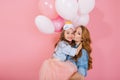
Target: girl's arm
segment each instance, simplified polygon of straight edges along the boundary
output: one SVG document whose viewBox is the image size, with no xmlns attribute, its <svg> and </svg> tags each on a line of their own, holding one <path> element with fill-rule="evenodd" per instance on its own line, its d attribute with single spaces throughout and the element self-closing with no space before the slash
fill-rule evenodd
<svg viewBox="0 0 120 80">
<path fill-rule="evenodd" d="M 63 53 L 71 56 L 75 56 L 76 52 L 77 52 L 77 48 L 70 47 L 72 46 L 68 44 L 64 41 L 60 41 L 62 42 L 59 42 L 57 46 L 57 50 L 61 51 Z"/>
</svg>

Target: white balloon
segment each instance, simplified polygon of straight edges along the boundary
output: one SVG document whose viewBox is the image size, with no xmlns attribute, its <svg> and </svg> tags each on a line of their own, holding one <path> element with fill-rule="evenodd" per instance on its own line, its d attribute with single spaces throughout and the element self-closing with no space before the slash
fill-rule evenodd
<svg viewBox="0 0 120 80">
<path fill-rule="evenodd" d="M 40 15 L 35 18 L 35 23 L 37 27 L 41 32 L 47 33 L 50 34 L 48 33 L 53 33 L 55 30 L 54 26 L 51 20 L 45 16 Z"/>
<path fill-rule="evenodd" d="M 79 0 L 78 3 L 78 5 L 79 9 L 78 9 L 81 14 L 88 14 L 91 10 L 92 12 L 93 7 L 94 9 L 95 4 L 95 0 Z"/>
<path fill-rule="evenodd" d="M 80 17 L 78 14 L 71 20 L 75 28 L 76 27 L 80 25 L 79 21 Z"/>
<path fill-rule="evenodd" d="M 84 15 L 86 14 L 81 15 L 77 14 L 76 16 L 72 21 L 72 22 L 74 25 L 76 27 L 80 25 L 82 25 L 86 26 L 88 24 L 89 20 L 89 15 L 88 14 Z"/>
<path fill-rule="evenodd" d="M 77 0 L 56 0 L 55 3 L 56 10 L 60 16 L 68 20 L 72 20 L 75 16 L 77 13 L 78 9 L 78 5 Z"/>
<path fill-rule="evenodd" d="M 80 25 L 82 25 L 86 26 L 88 24 L 89 20 L 89 15 L 87 14 L 85 15 L 80 15 L 80 17 L 78 23 L 80 23 Z"/>
</svg>

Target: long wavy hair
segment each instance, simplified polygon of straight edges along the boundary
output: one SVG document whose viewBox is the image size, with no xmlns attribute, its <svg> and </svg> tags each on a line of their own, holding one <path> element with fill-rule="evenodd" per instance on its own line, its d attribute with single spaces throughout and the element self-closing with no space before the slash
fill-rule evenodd
<svg viewBox="0 0 120 80">
<path fill-rule="evenodd" d="M 84 26 L 80 25 L 82 26 L 77 26 L 80 27 L 82 30 L 82 38 L 81 36 L 82 40 L 81 42 L 82 44 L 82 48 L 86 50 L 88 54 L 88 59 L 89 57 L 88 62 L 88 70 L 91 69 L 92 69 L 92 61 L 91 52 L 92 50 L 90 45 L 91 43 L 90 33 L 88 29 Z M 80 58 L 82 54 L 82 53 L 81 49 L 78 54 L 79 55 L 77 55 L 72 58 L 76 61 L 79 59 L 77 58 Z"/>
</svg>

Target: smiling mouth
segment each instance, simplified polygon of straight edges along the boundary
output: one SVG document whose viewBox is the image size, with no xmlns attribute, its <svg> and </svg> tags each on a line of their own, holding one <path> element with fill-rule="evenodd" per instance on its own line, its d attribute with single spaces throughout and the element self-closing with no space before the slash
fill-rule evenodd
<svg viewBox="0 0 120 80">
<path fill-rule="evenodd" d="M 73 40 L 71 39 L 73 38 L 68 38 L 69 41 Z"/>
</svg>

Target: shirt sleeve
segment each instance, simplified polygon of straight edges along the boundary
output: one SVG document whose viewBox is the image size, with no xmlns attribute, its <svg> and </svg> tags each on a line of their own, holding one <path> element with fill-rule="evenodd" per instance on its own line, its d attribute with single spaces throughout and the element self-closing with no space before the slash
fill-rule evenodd
<svg viewBox="0 0 120 80">
<path fill-rule="evenodd" d="M 72 47 L 71 46 L 71 45 L 64 43 L 66 42 L 61 41 L 58 45 L 59 48 L 61 49 L 62 53 L 66 54 L 70 56 L 75 56 L 75 55 L 77 51 L 77 49 Z"/>
<path fill-rule="evenodd" d="M 83 49 L 82 52 L 82 56 L 78 59 L 77 64 L 78 69 L 78 73 L 83 74 L 81 75 L 85 76 L 87 75 L 88 65 L 88 56 L 87 51 Z"/>
</svg>

